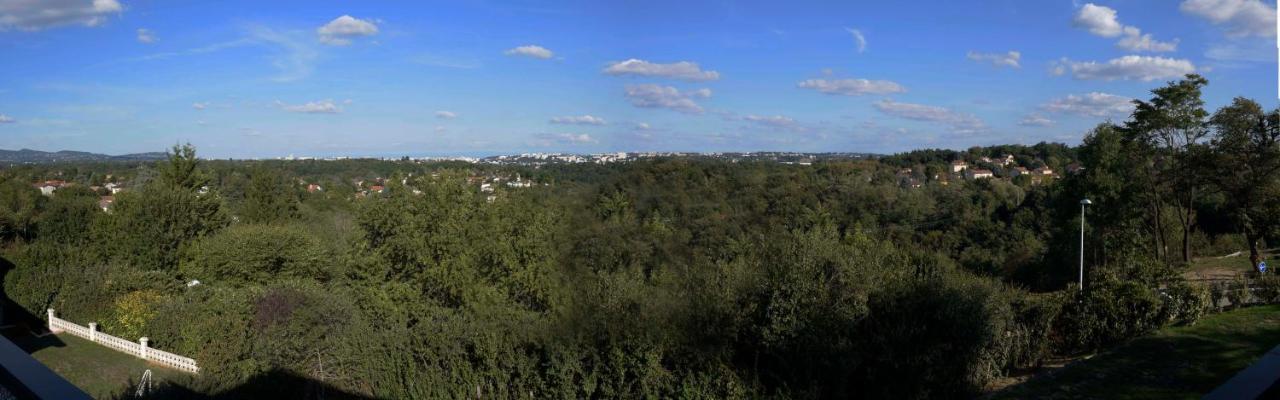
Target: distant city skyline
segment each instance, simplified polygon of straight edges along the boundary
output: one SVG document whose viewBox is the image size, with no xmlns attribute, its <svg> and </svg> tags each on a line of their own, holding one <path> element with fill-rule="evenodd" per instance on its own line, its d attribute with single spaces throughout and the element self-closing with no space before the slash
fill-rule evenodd
<svg viewBox="0 0 1280 400">
<path fill-rule="evenodd" d="M 245 2 L 180 3 L 115 0 L 0 1 L 0 149 L 80 150 L 115 155 L 163 150 L 176 143 L 192 143 L 208 158 L 270 158 L 288 156 L 492 155 L 544 152 L 588 153 L 666 151 L 703 152 L 785 151 L 895 153 L 903 150 L 1049 141 L 1075 144 L 1096 123 L 1126 119 L 1132 98 L 1147 99 L 1151 89 L 1192 72 L 1209 79 L 1204 97 L 1211 112 L 1237 96 L 1252 97 L 1269 109 L 1277 106 L 1276 13 L 1274 4 L 1257 0 L 1180 0 L 925 2 L 646 2 L 641 4 L 509 2 L 381 3 Z"/>
</svg>

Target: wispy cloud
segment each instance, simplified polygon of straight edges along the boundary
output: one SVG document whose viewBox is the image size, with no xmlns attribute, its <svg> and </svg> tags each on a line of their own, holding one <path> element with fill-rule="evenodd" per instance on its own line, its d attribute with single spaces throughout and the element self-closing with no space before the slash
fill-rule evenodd
<svg viewBox="0 0 1280 400">
<path fill-rule="evenodd" d="M 837 79 L 833 80 L 823 79 L 809 79 L 796 84 L 800 88 L 813 89 L 825 94 L 854 96 L 868 94 L 884 94 L 901 93 L 907 91 L 904 87 L 895 82 L 884 80 L 852 79 Z"/>
<path fill-rule="evenodd" d="M 510 49 L 505 51 L 504 54 L 510 56 L 521 56 L 540 59 L 551 59 L 555 54 L 550 50 L 537 45 L 526 45 Z"/>
<path fill-rule="evenodd" d="M 602 71 L 606 74 L 616 76 L 629 76 L 658 77 L 692 81 L 708 81 L 717 80 L 721 77 L 717 71 L 702 70 L 696 62 L 682 61 L 668 64 L 654 63 L 638 59 L 629 59 L 624 61 L 612 63 Z"/>
<path fill-rule="evenodd" d="M 642 108 L 664 108 L 685 113 L 698 114 L 703 113 L 704 109 L 693 100 L 709 98 L 712 90 L 706 88 L 683 92 L 673 87 L 650 84 L 639 84 L 637 85 L 626 85 L 625 90 L 625 96 L 634 106 Z"/>
<path fill-rule="evenodd" d="M 1087 80 L 1133 80 L 1150 81 L 1154 80 L 1179 77 L 1196 71 L 1195 65 L 1188 60 L 1146 56 L 1128 55 L 1101 63 L 1093 61 L 1081 62 L 1074 61 L 1064 58 L 1054 64 L 1050 72 L 1057 76 L 1069 73 L 1076 79 Z"/>
<path fill-rule="evenodd" d="M 308 102 L 304 104 L 296 105 L 290 105 L 276 100 L 276 105 L 282 109 L 287 111 L 299 113 L 322 114 L 332 114 L 341 113 L 342 109 L 330 99 Z"/>
<path fill-rule="evenodd" d="M 947 108 L 918 104 L 896 102 L 886 99 L 873 103 L 876 109 L 885 114 L 912 120 L 939 123 L 949 126 L 957 133 L 975 133 L 986 129 L 985 123 L 973 115 L 957 112 Z"/>
<path fill-rule="evenodd" d="M 1053 100 L 1041 106 L 1041 109 L 1049 112 L 1073 114 L 1092 117 L 1123 116 L 1131 112 L 1134 107 L 1133 98 L 1098 92 L 1091 92 L 1081 95 L 1071 95 Z"/>
<path fill-rule="evenodd" d="M 439 119 L 444 119 L 448 120 L 457 118 L 458 115 L 454 112 L 441 110 L 435 112 L 435 117 Z"/>
<path fill-rule="evenodd" d="M 153 32 L 145 28 L 138 28 L 136 31 L 136 38 L 138 42 L 146 44 L 150 44 L 154 43 L 158 40 L 155 36 Z"/>
<path fill-rule="evenodd" d="M 855 42 L 858 53 L 863 53 L 866 49 L 867 45 L 867 41 L 865 37 L 862 32 L 858 29 L 850 28 L 844 28 L 850 34 L 851 34 Z"/>
<path fill-rule="evenodd" d="M 571 116 L 555 117 L 549 120 L 550 123 L 557 124 L 597 125 L 605 125 L 606 121 L 602 118 L 590 115 L 583 115 L 581 116 Z"/>
<path fill-rule="evenodd" d="M 1009 51 L 1006 53 L 982 53 L 971 51 L 966 54 L 968 59 L 979 62 L 988 63 L 998 67 L 1005 66 L 1015 68 L 1020 68 L 1020 62 L 1021 54 L 1017 51 Z"/>
<path fill-rule="evenodd" d="M 281 82 L 287 82 L 299 80 L 308 77 L 313 71 L 315 62 L 319 55 L 319 51 L 314 46 L 311 41 L 305 39 L 301 32 L 282 32 L 261 25 L 248 28 L 249 37 L 274 50 L 271 56 L 272 65 L 280 72 L 272 79 Z"/>
</svg>

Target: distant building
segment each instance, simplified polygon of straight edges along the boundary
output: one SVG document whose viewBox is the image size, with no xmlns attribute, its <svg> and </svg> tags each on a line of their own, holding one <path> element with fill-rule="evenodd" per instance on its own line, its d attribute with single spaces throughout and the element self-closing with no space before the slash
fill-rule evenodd
<svg viewBox="0 0 1280 400">
<path fill-rule="evenodd" d="M 33 188 L 34 187 L 41 191 L 41 195 L 50 196 L 58 189 L 68 185 L 65 181 L 59 180 L 46 180 L 46 181 L 33 184 Z"/>
<path fill-rule="evenodd" d="M 1047 167 L 1042 167 L 1038 168 L 1034 171 L 1036 175 L 1049 176 L 1054 175 L 1054 171 L 1046 166 Z"/>
<path fill-rule="evenodd" d="M 964 171 L 968 168 L 968 163 L 962 160 L 956 160 L 951 163 L 951 169 L 953 173 L 958 173 Z"/>
<path fill-rule="evenodd" d="M 381 193 L 385 192 L 386 188 L 384 186 L 378 185 L 372 185 L 374 186 L 370 186 L 370 191 L 376 193 Z"/>
<path fill-rule="evenodd" d="M 98 204 L 101 209 L 105 212 L 110 210 L 115 201 L 115 197 L 110 195 L 106 196 L 101 196 Z"/>
<path fill-rule="evenodd" d="M 308 184 L 306 190 L 310 193 L 320 192 L 324 190 L 323 189 L 320 185 L 316 184 Z"/>
<path fill-rule="evenodd" d="M 1077 163 L 1072 163 L 1068 165 L 1067 164 L 1066 169 L 1067 173 L 1071 174 L 1075 174 L 1079 173 L 1085 169 L 1081 164 Z"/>
<path fill-rule="evenodd" d="M 979 179 L 983 179 L 992 178 L 994 175 L 991 170 L 983 169 L 976 169 L 966 169 L 966 178 L 974 180 Z"/>
<path fill-rule="evenodd" d="M 1026 175 L 1030 173 L 1028 169 L 1024 167 L 1017 167 L 1011 168 L 1010 175 L 1014 177 L 1022 175 Z"/>
</svg>

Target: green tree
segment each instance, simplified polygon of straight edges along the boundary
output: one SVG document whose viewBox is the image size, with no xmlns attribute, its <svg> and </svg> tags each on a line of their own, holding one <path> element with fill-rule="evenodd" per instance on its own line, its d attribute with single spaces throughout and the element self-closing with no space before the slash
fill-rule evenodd
<svg viewBox="0 0 1280 400">
<path fill-rule="evenodd" d="M 186 279 L 195 278 L 207 283 L 222 283 L 234 286 L 260 285 L 291 278 L 326 281 L 331 273 L 329 267 L 333 257 L 322 246 L 320 241 L 298 226 L 239 224 L 203 238 L 187 249 L 180 269 Z"/>
<path fill-rule="evenodd" d="M 1179 211 L 1176 216 L 1181 228 L 1181 260 L 1188 263 L 1192 255 L 1190 238 L 1195 226 L 1195 203 L 1203 194 L 1203 168 L 1196 162 L 1205 149 L 1203 141 L 1209 133 L 1206 119 L 1208 115 L 1201 97 L 1201 90 L 1209 81 L 1199 75 L 1189 74 L 1183 79 L 1152 91 L 1153 97 L 1148 101 L 1135 100 L 1136 107 L 1131 119 L 1126 124 L 1126 129 L 1135 140 L 1146 145 L 1153 155 L 1153 162 L 1146 166 L 1157 179 L 1153 201 L 1158 203 L 1170 198 Z"/>
<path fill-rule="evenodd" d="M 1266 114 L 1258 103 L 1244 98 L 1236 98 L 1231 104 L 1218 110 L 1210 120 L 1214 133 L 1211 142 L 1213 151 L 1204 164 L 1213 170 L 1208 176 L 1213 185 L 1226 194 L 1225 199 L 1235 222 L 1246 238 L 1250 253 L 1250 266 L 1256 268 L 1260 260 L 1258 244 L 1267 227 L 1280 222 L 1280 171 L 1280 109 Z"/>
<path fill-rule="evenodd" d="M 239 214 L 243 221 L 253 223 L 264 223 L 294 219 L 298 217 L 298 194 L 294 185 L 281 173 L 275 169 L 259 166 L 251 174 L 249 185 L 245 191 Z"/>
<path fill-rule="evenodd" d="M 177 188 L 192 190 L 197 190 L 207 185 L 210 179 L 208 173 L 200 167 L 200 160 L 196 157 L 196 148 L 188 143 L 184 145 L 176 145 L 169 151 L 167 160 L 157 163 L 160 183 Z"/>
</svg>

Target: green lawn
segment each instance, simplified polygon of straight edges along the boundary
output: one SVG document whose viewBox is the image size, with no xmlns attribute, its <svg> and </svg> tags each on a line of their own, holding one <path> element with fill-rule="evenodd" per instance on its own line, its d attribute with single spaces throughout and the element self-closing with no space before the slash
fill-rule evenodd
<svg viewBox="0 0 1280 400">
<path fill-rule="evenodd" d="M 111 398 L 128 388 L 131 382 L 136 382 L 146 369 L 151 369 L 155 383 L 171 378 L 180 378 L 184 373 L 149 364 L 138 358 L 68 334 L 47 336 L 43 338 L 25 337 L 14 342 L 32 354 L 32 356 L 95 398 Z"/>
<path fill-rule="evenodd" d="M 1242 309 L 1208 316 L 1193 326 L 1168 328 L 1131 342 L 1087 360 L 1083 360 L 996 393 L 992 398 L 999 399 L 1037 398 L 1042 399 L 1124 398 L 1129 399 L 1196 399 L 1215 388 L 1280 343 L 1280 304 Z"/>
<path fill-rule="evenodd" d="M 1248 251 L 1245 250 L 1236 255 L 1227 257 L 1197 257 L 1188 266 L 1184 275 L 1189 279 L 1196 280 L 1204 279 L 1211 280 L 1229 280 L 1240 274 L 1252 272 L 1250 265 Z M 1274 249 L 1260 251 L 1261 258 L 1269 264 L 1277 263 L 1273 260 L 1280 252 Z"/>
</svg>

